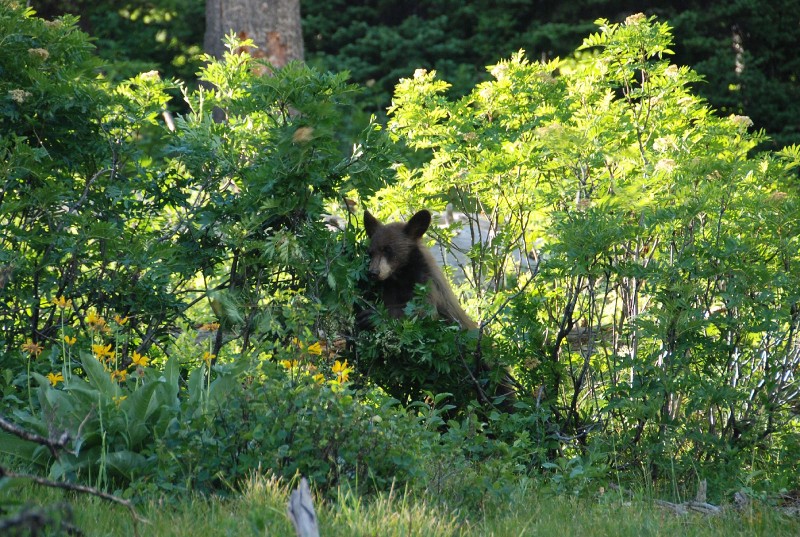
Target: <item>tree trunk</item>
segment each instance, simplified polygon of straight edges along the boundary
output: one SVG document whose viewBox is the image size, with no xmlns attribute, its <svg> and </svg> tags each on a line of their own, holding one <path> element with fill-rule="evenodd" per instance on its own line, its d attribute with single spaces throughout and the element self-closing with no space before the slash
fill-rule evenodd
<svg viewBox="0 0 800 537">
<path fill-rule="evenodd" d="M 206 30 L 204 42 L 205 51 L 217 58 L 221 57 L 225 49 L 223 37 L 233 32 L 241 39 L 250 38 L 258 48 L 248 51 L 253 57 L 266 59 L 275 67 L 281 67 L 292 61 L 302 61 L 304 54 L 300 14 L 300 0 L 206 0 Z"/>
</svg>

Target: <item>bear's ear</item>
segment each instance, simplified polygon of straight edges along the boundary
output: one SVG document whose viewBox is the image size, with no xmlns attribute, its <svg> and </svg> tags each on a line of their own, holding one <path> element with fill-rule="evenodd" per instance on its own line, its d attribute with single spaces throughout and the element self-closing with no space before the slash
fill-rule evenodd
<svg viewBox="0 0 800 537">
<path fill-rule="evenodd" d="M 431 222 L 431 213 L 426 210 L 421 210 L 414 215 L 406 224 L 404 228 L 404 231 L 406 235 L 413 239 L 420 239 L 428 228 Z"/>
<path fill-rule="evenodd" d="M 366 233 L 368 237 L 372 237 L 374 233 L 382 224 L 373 216 L 369 212 L 365 210 L 364 215 L 364 226 Z"/>
</svg>

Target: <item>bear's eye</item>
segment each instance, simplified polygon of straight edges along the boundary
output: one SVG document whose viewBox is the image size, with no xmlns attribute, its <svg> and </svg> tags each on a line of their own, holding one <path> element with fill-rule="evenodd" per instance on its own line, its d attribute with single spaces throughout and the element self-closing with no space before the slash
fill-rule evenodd
<svg viewBox="0 0 800 537">
<path fill-rule="evenodd" d="M 382 249 L 383 254 L 388 257 L 392 255 L 392 247 L 388 245 L 386 247 L 385 245 Z"/>
</svg>

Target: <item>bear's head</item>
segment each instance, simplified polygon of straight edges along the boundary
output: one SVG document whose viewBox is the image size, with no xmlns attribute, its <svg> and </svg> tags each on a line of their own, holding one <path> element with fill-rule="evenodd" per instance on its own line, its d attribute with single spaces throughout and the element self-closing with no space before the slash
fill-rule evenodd
<svg viewBox="0 0 800 537">
<path fill-rule="evenodd" d="M 370 259 L 368 273 L 369 277 L 374 280 L 383 281 L 392 277 L 405 268 L 411 259 L 413 251 L 419 247 L 419 241 L 431 223 L 431 213 L 426 210 L 420 210 L 406 223 L 399 222 L 383 224 L 366 210 L 364 214 L 364 224 L 367 235 L 370 239 L 368 254 Z"/>
</svg>

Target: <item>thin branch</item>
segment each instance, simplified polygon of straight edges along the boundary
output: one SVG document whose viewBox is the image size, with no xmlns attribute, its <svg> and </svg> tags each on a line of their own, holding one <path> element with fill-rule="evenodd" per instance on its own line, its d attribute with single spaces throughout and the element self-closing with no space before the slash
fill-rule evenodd
<svg viewBox="0 0 800 537">
<path fill-rule="evenodd" d="M 459 358 L 461 361 L 463 366 L 470 378 L 475 387 L 479 397 L 483 403 L 488 405 L 494 408 L 496 408 L 486 395 L 480 384 L 480 382 L 473 374 L 469 366 L 466 362 L 462 354 L 459 352 Z"/>
<path fill-rule="evenodd" d="M 64 449 L 71 439 L 68 432 L 65 430 L 57 440 L 46 438 L 37 434 L 29 432 L 6 420 L 0 416 L 0 428 L 24 440 L 30 441 L 47 447 L 50 451 L 54 458 L 58 458 L 58 450 Z"/>
<path fill-rule="evenodd" d="M 538 269 L 539 263 L 537 263 L 528 281 L 520 288 L 512 294 L 507 297 L 495 310 L 495 312 L 481 322 L 479 327 L 481 331 L 495 320 L 510 302 L 522 294 L 533 281 L 538 273 Z"/>
<path fill-rule="evenodd" d="M 27 479 L 39 485 L 47 487 L 89 494 L 100 498 L 126 507 L 129 511 L 134 521 L 134 535 L 138 537 L 139 533 L 137 523 L 142 522 L 148 525 L 149 521 L 138 514 L 130 501 L 88 486 L 64 482 L 54 481 L 34 475 L 26 474 L 20 474 L 9 470 L 0 465 L 0 478 L 5 477 L 15 479 Z"/>
<path fill-rule="evenodd" d="M 87 198 L 92 184 L 102 175 L 108 173 L 112 173 L 113 175 L 113 170 L 110 168 L 105 168 L 98 171 L 86 182 L 84 190 L 80 197 L 69 209 L 70 212 L 75 211 L 85 202 Z"/>
</svg>

